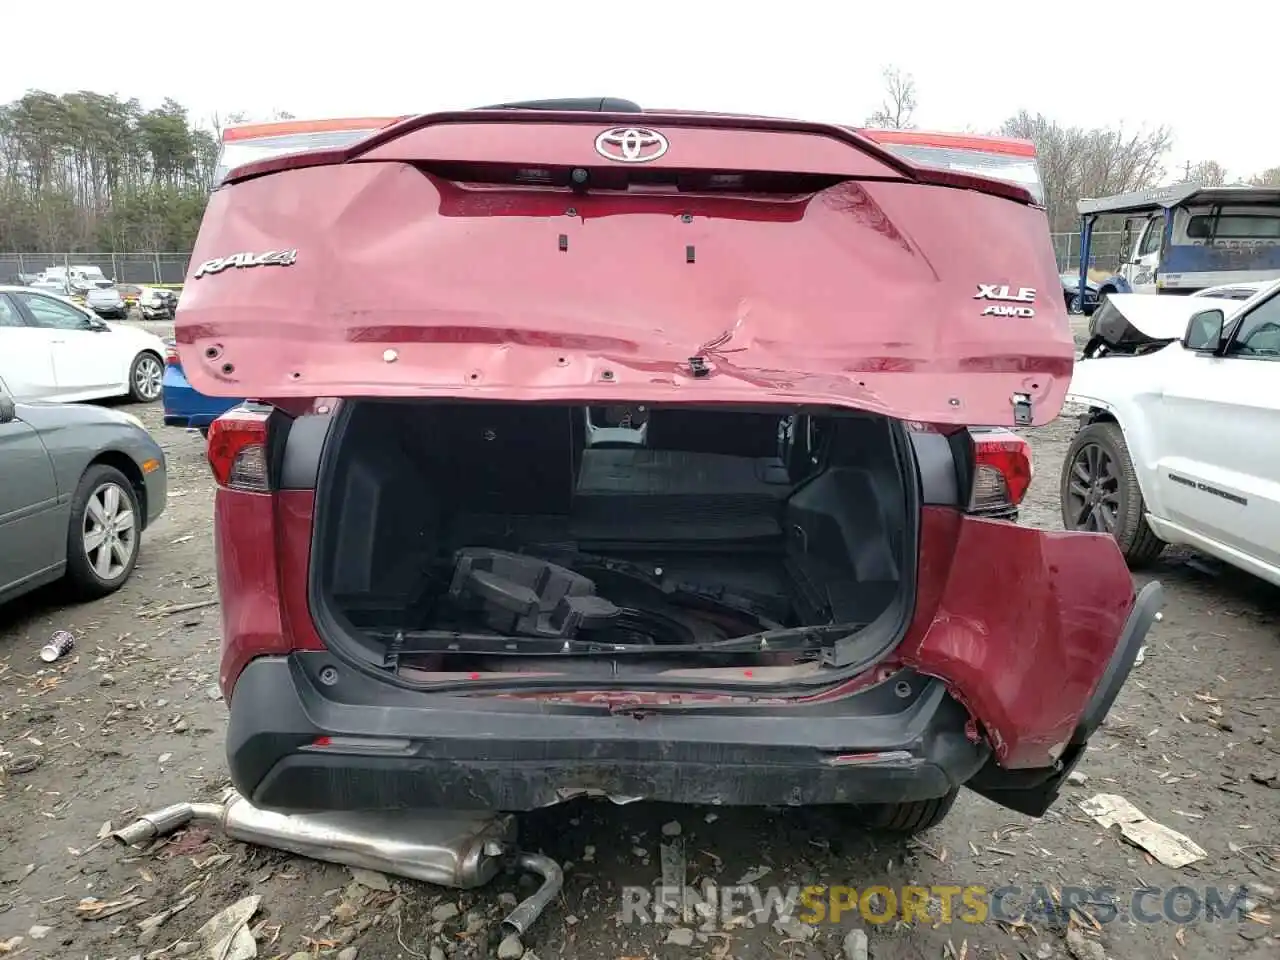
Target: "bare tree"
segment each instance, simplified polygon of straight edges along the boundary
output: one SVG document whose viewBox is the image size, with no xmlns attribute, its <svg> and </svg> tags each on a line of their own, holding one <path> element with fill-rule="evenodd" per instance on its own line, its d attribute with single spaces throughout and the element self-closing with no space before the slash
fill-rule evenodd
<svg viewBox="0 0 1280 960">
<path fill-rule="evenodd" d="M 1280 186 L 1280 166 L 1270 168 L 1259 173 L 1250 178 L 1250 184 L 1257 186 Z"/>
<path fill-rule="evenodd" d="M 892 66 L 884 68 L 885 98 L 880 108 L 868 117 L 865 126 L 872 127 L 898 129 L 911 129 L 913 125 L 913 116 L 917 105 L 916 87 L 914 79 L 910 74 L 904 73 L 896 67 Z"/>
<path fill-rule="evenodd" d="M 221 142 L 223 130 L 228 126 L 258 121 L 252 119 L 246 111 L 235 111 L 224 115 L 216 112 L 209 117 L 215 140 Z M 267 115 L 268 121 L 289 120 L 296 119 L 295 115 L 279 108 L 274 108 Z"/>
<path fill-rule="evenodd" d="M 1005 122 L 1000 131 L 1003 135 L 1031 140 L 1036 146 L 1051 226 L 1054 231 L 1070 231 L 1076 226 L 1076 201 L 1083 197 L 1101 197 L 1157 185 L 1164 175 L 1163 162 L 1171 146 L 1172 134 L 1166 126 L 1130 134 L 1123 129 L 1064 127 L 1044 116 L 1023 111 Z"/>
<path fill-rule="evenodd" d="M 210 124 L 212 128 L 215 140 L 220 143 L 222 139 L 223 132 L 227 126 L 243 123 L 247 121 L 247 114 L 242 111 L 237 111 L 224 115 L 215 111 L 210 117 Z"/>
<path fill-rule="evenodd" d="M 1227 181 L 1227 170 L 1214 160 L 1206 160 L 1195 164 L 1187 163 L 1185 170 L 1185 181 L 1197 183 L 1207 186 L 1223 186 Z"/>
</svg>

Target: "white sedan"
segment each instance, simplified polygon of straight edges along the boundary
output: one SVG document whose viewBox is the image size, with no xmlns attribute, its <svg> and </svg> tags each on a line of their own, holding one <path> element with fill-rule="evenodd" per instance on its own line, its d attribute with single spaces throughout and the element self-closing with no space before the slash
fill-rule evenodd
<svg viewBox="0 0 1280 960">
<path fill-rule="evenodd" d="M 1280 586 L 1280 366 L 1280 282 L 1274 282 L 1244 302 L 1223 298 L 1116 294 L 1092 316 L 1089 343 L 1076 366 L 1066 400 L 1088 408 L 1064 460 L 1059 489 L 1063 520 L 1067 528 L 1110 533 L 1134 567 L 1154 560 L 1168 543 L 1188 545 Z"/>
<path fill-rule="evenodd" d="M 143 402 L 155 401 L 161 394 L 165 351 L 162 339 L 144 330 L 127 324 L 109 324 L 65 298 L 28 287 L 0 285 L 0 384 L 18 401 L 41 400 L 75 402 L 126 395 Z"/>
</svg>

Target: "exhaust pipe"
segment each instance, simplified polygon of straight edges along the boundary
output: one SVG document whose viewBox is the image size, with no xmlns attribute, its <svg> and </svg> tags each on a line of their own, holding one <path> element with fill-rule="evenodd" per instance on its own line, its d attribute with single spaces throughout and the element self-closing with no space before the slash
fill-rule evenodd
<svg viewBox="0 0 1280 960">
<path fill-rule="evenodd" d="M 522 936 L 563 888 L 563 871 L 555 861 L 538 853 L 515 853 L 516 822 L 510 815 L 444 811 L 337 812 L 312 814 L 281 814 L 259 809 L 234 790 L 228 790 L 222 803 L 179 803 L 148 814 L 110 835 L 124 846 L 137 846 L 196 822 L 217 825 L 230 838 L 251 844 L 274 848 L 321 861 L 374 870 L 445 887 L 471 889 L 489 883 L 509 856 L 514 866 L 541 876 L 544 881 L 535 893 L 517 905 L 502 924 L 509 931 Z"/>
<path fill-rule="evenodd" d="M 535 893 L 517 905 L 501 924 L 508 932 L 523 936 L 550 903 L 561 891 L 563 884 L 563 872 L 561 867 L 550 858 L 539 854 L 524 852 L 516 856 L 515 865 L 529 872 L 537 874 L 543 878 L 543 883 Z"/>
<path fill-rule="evenodd" d="M 515 822 L 511 816 L 463 812 L 339 812 L 308 814 L 282 814 L 259 809 L 233 790 L 228 792 L 224 803 L 180 803 L 149 814 L 111 835 L 124 845 L 138 845 L 194 822 L 217 824 L 228 837 L 247 843 L 275 848 L 313 859 L 383 872 L 446 887 L 469 889 L 485 885 L 497 874 L 505 856 L 514 850 Z"/>
</svg>

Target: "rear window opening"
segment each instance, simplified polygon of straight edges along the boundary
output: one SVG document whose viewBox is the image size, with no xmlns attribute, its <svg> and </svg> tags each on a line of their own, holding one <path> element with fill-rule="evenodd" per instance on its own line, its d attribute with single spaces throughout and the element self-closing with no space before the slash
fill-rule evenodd
<svg viewBox="0 0 1280 960">
<path fill-rule="evenodd" d="M 865 665 L 884 655 L 906 628 L 913 595 L 917 517 L 915 468 L 904 427 L 896 420 L 853 412 L 673 407 L 348 401 L 339 413 L 320 469 L 312 563 L 312 609 L 326 645 L 341 658 L 407 682 L 447 682 L 497 678 L 608 684 L 624 674 L 671 682 L 792 682 L 834 679 L 829 666 Z"/>
</svg>

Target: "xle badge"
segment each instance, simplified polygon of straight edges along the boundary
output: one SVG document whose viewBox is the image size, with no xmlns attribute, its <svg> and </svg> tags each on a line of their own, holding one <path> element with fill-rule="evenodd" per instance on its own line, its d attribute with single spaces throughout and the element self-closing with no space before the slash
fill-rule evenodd
<svg viewBox="0 0 1280 960">
<path fill-rule="evenodd" d="M 1029 306 L 1020 306 L 1014 304 L 1030 304 L 1035 302 L 1036 292 L 1035 288 L 1012 288 L 1008 285 L 988 284 L 979 283 L 974 299 L 997 301 L 1005 301 L 1003 305 L 992 305 L 983 309 L 981 316 L 1002 316 L 1028 318 L 1035 317 L 1035 310 Z"/>
<path fill-rule="evenodd" d="M 280 251 L 270 251 L 259 254 L 248 252 L 242 252 L 225 257 L 208 260 L 200 264 L 193 275 L 193 279 L 198 279 L 204 276 L 216 274 L 231 268 L 244 268 L 271 265 L 288 266 L 296 263 L 297 249 Z"/>
</svg>

